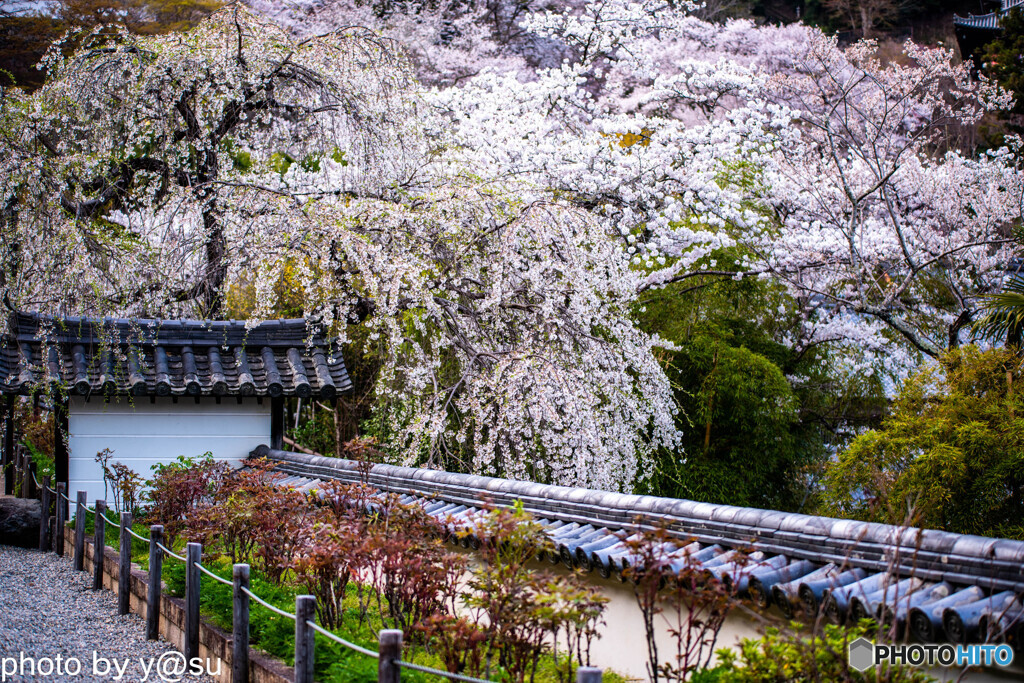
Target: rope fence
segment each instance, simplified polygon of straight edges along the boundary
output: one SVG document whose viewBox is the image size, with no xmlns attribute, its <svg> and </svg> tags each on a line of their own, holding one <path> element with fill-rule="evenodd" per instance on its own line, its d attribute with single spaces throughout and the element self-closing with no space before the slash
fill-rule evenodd
<svg viewBox="0 0 1024 683">
<path fill-rule="evenodd" d="M 157 547 L 164 553 L 182 562 L 187 562 L 186 558 L 173 552 L 161 543 L 156 543 Z"/>
<path fill-rule="evenodd" d="M 271 604 L 252 591 L 249 586 L 249 565 L 233 564 L 232 581 L 224 578 L 202 564 L 202 546 L 198 543 L 186 543 L 186 555 L 180 555 L 164 544 L 163 526 L 152 525 L 149 538 L 133 530 L 131 513 L 121 513 L 121 520 L 115 521 L 107 515 L 106 500 L 96 500 L 93 507 L 86 504 L 86 492 L 79 491 L 74 501 L 68 496 L 63 483 L 51 488 L 48 475 L 40 484 L 33 473 L 24 477 L 25 486 L 32 479 L 45 510 L 40 523 L 40 550 L 49 549 L 49 511 L 51 503 L 55 503 L 57 519 L 52 545 L 54 551 L 63 556 L 64 534 L 71 510 L 94 513 L 93 570 L 95 587 L 102 588 L 106 523 L 119 527 L 118 592 L 119 613 L 126 614 L 130 611 L 131 538 L 149 545 L 149 577 L 146 600 L 147 638 L 155 641 L 159 636 L 163 557 L 168 556 L 185 564 L 185 614 L 183 651 L 187 662 L 199 656 L 200 578 L 203 574 L 233 590 L 232 683 L 249 683 L 249 606 L 251 600 L 271 612 L 295 622 L 295 683 L 313 683 L 313 642 L 317 634 L 361 655 L 378 660 L 378 682 L 395 683 L 400 681 L 402 668 L 462 683 L 494 683 L 489 680 L 450 672 L 402 660 L 403 634 L 400 630 L 383 630 L 378 633 L 378 651 L 351 642 L 315 623 L 315 597 L 307 595 L 297 595 L 294 613 Z M 77 570 L 84 571 L 85 547 L 85 514 L 74 514 L 74 563 Z M 579 667 L 576 683 L 600 683 L 602 676 L 600 669 Z"/>
<path fill-rule="evenodd" d="M 379 653 L 350 642 L 328 631 L 311 620 L 306 622 L 308 627 L 330 639 L 352 650 L 364 655 L 377 659 L 379 659 Z"/>
<path fill-rule="evenodd" d="M 206 574 L 215 580 L 225 585 L 229 586 L 233 586 L 232 580 L 231 582 L 219 576 L 200 564 L 196 566 L 200 571 Z"/>
<path fill-rule="evenodd" d="M 394 662 L 399 667 L 419 671 L 424 673 L 442 675 L 451 680 L 460 681 L 467 683 L 493 683 L 486 679 L 481 679 L 448 672 L 443 672 L 433 668 L 401 660 Z"/>
<path fill-rule="evenodd" d="M 246 596 L 254 600 L 259 604 L 273 612 L 279 615 L 295 621 L 297 617 L 293 614 L 285 611 L 265 601 L 245 587 L 241 590 Z"/>
</svg>

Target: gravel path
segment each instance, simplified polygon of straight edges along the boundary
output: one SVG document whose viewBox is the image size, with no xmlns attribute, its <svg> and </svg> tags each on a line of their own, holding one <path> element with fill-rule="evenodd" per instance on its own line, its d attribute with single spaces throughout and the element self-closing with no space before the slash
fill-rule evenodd
<svg viewBox="0 0 1024 683">
<path fill-rule="evenodd" d="M 110 681 L 154 683 L 179 680 L 213 682 L 209 677 L 167 675 L 183 663 L 183 656 L 164 640 L 146 641 L 144 620 L 135 614 L 118 616 L 116 594 L 107 590 L 93 590 L 91 573 L 74 571 L 72 560 L 52 554 L 0 545 L 0 683 L 12 681 Z M 75 660 L 80 663 L 80 672 L 75 676 Z M 104 660 L 110 661 L 108 672 Z"/>
</svg>

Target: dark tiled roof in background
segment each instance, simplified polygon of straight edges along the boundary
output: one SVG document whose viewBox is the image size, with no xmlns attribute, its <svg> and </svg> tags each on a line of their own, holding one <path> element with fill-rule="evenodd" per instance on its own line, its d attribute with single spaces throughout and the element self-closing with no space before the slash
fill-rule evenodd
<svg viewBox="0 0 1024 683">
<path fill-rule="evenodd" d="M 954 15 L 953 22 L 955 26 L 960 26 L 979 29 L 996 30 L 1000 30 L 1000 18 L 1005 14 L 1018 5 L 1024 4 L 1024 0 L 1001 0 L 1001 6 L 998 11 L 982 15 L 969 15 L 965 17 Z"/>
<path fill-rule="evenodd" d="M 292 396 L 329 398 L 352 389 L 348 373 L 335 345 L 311 333 L 303 319 L 270 321 L 247 330 L 243 321 L 176 321 L 70 318 L 52 318 L 26 313 L 12 313 L 0 346 L 0 393 L 28 393 L 48 383 L 60 383 L 69 393 L 82 395 L 219 396 Z"/>
<path fill-rule="evenodd" d="M 999 21 L 1001 14 L 995 12 L 983 15 L 969 15 L 965 18 L 955 14 L 953 21 L 955 26 L 961 26 L 978 29 L 999 30 L 1000 26 Z"/>
<path fill-rule="evenodd" d="M 777 605 L 787 617 L 799 610 L 815 613 L 823 606 L 831 618 L 842 621 L 849 616 L 894 616 L 920 640 L 960 642 L 1002 637 L 1020 648 L 1024 615 L 1024 542 L 707 503 L 556 486 L 387 465 L 373 465 L 364 480 L 380 490 L 401 495 L 403 502 L 420 504 L 430 514 L 445 522 L 451 531 L 472 526 L 473 517 L 481 512 L 483 499 L 504 507 L 518 500 L 545 526 L 558 551 L 547 559 L 609 576 L 621 572 L 631 556 L 620 541 L 620 533 L 662 522 L 680 542 L 672 554 L 679 567 L 691 562 L 732 584 L 763 607 Z M 364 481 L 357 462 L 274 450 L 261 446 L 252 453 L 278 461 L 278 469 L 289 476 L 280 483 L 309 491 L 328 479 L 356 482 Z M 746 552 L 745 558 L 736 563 L 738 550 Z"/>
</svg>

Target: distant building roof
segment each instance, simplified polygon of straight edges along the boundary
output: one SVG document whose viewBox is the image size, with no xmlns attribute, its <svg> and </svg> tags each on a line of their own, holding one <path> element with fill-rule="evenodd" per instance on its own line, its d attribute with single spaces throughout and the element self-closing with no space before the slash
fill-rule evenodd
<svg viewBox="0 0 1024 683">
<path fill-rule="evenodd" d="M 169 321 L 138 319 L 56 318 L 32 313 L 14 312 L 9 318 L 7 331 L 0 340 L 0 393 L 26 394 L 56 384 L 71 394 L 85 395 L 214 396 L 292 396 L 329 398 L 353 388 L 338 349 L 301 319 L 269 321 L 248 329 L 243 321 Z"/>
<path fill-rule="evenodd" d="M 548 559 L 606 575 L 620 572 L 631 560 L 630 551 L 619 541 L 621 533 L 662 523 L 680 543 L 672 553 L 679 563 L 690 562 L 751 595 L 763 608 L 776 603 L 787 617 L 800 609 L 814 614 L 823 606 L 832 618 L 893 616 L 924 642 L 977 640 L 990 627 L 1012 641 L 1023 636 L 1024 542 L 800 514 L 558 486 L 379 464 L 366 469 L 354 461 L 268 449 L 261 445 L 252 455 L 278 461 L 277 469 L 288 476 L 279 484 L 310 491 L 329 479 L 367 483 L 385 492 L 399 494 L 405 503 L 418 504 L 452 530 L 471 528 L 474 516 L 481 513 L 484 499 L 503 507 L 519 501 L 546 529 L 557 550 Z"/>
<path fill-rule="evenodd" d="M 955 26 L 962 26 L 976 29 L 999 30 L 1000 26 L 999 21 L 1003 11 L 998 12 L 994 12 L 982 15 L 969 15 L 965 18 L 955 14 L 953 21 Z"/>
<path fill-rule="evenodd" d="M 1002 29 L 1001 18 L 1015 7 L 1024 5 L 1024 0 L 1001 0 L 1001 5 L 998 11 L 980 15 L 969 15 L 965 17 L 954 15 L 953 21 L 955 34 L 963 60 L 973 59 L 975 63 L 975 69 L 979 67 L 980 50 L 988 43 L 995 39 Z"/>
<path fill-rule="evenodd" d="M 954 25 L 996 30 L 1000 29 L 999 20 L 1001 16 L 1007 13 L 1015 7 L 1024 4 L 1024 0 L 1001 0 L 999 11 L 989 13 L 982 15 L 969 15 L 965 18 L 954 14 Z"/>
</svg>

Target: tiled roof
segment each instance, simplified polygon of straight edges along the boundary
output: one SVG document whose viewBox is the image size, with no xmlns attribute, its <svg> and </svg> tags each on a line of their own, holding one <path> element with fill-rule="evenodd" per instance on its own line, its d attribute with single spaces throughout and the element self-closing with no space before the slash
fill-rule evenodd
<svg viewBox="0 0 1024 683">
<path fill-rule="evenodd" d="M 831 618 L 894 616 L 920 640 L 960 642 L 983 639 L 989 630 L 1019 647 L 1024 631 L 1024 542 L 675 499 L 554 486 L 423 469 L 374 464 L 366 473 L 353 461 L 259 448 L 252 455 L 270 457 L 287 476 L 280 484 L 307 490 L 315 489 L 323 480 L 364 481 L 384 492 L 399 494 L 404 502 L 418 504 L 453 530 L 469 527 L 485 501 L 504 507 L 518 500 L 544 525 L 556 549 L 547 559 L 609 576 L 629 565 L 630 554 L 621 541 L 621 533 L 662 523 L 680 542 L 672 554 L 679 566 L 692 563 L 732 584 L 764 608 L 776 604 L 787 617 L 799 610 L 815 613 L 823 607 Z M 463 535 L 464 546 L 474 541 Z"/>
<path fill-rule="evenodd" d="M 965 18 L 955 14 L 953 22 L 955 26 L 991 30 L 999 30 L 1001 17 L 1017 6 L 1024 4 L 1024 0 L 1001 0 L 1001 8 L 997 11 L 982 15 L 969 15 Z"/>
<path fill-rule="evenodd" d="M 1001 28 L 999 23 L 1002 12 L 995 12 L 982 15 L 969 15 L 965 18 L 958 15 L 954 15 L 953 22 L 955 26 L 960 26 L 977 29 L 998 30 Z"/>
<path fill-rule="evenodd" d="M 133 319 L 54 318 L 21 312 L 11 314 L 7 332 L 0 341 L 0 393 L 28 393 L 47 384 L 61 384 L 69 393 L 82 395 L 229 396 L 292 396 L 330 398 L 353 388 L 343 361 L 335 345 L 311 332 L 304 320 L 275 320 L 247 329 L 242 321 L 168 321 Z"/>
</svg>

